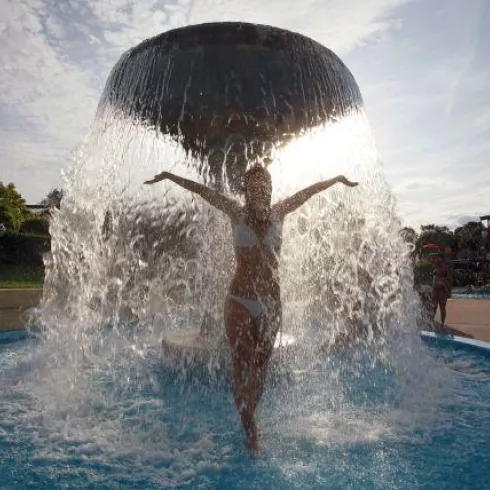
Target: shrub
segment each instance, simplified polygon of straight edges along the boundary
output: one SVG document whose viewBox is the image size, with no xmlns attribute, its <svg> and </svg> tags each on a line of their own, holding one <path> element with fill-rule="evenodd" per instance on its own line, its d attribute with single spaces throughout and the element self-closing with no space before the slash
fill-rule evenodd
<svg viewBox="0 0 490 490">
<path fill-rule="evenodd" d="M 19 232 L 23 234 L 32 234 L 45 236 L 49 235 L 49 220 L 45 218 L 41 217 L 37 217 L 23 222 L 21 225 Z"/>
<path fill-rule="evenodd" d="M 43 266 L 42 255 L 50 250 L 50 237 L 45 235 L 21 233 L 9 232 L 2 232 L 0 235 L 0 264 L 5 265 L 22 265 Z"/>
<path fill-rule="evenodd" d="M 477 276 L 474 271 L 466 270 L 455 270 L 453 273 L 453 287 L 462 287 L 470 285 L 476 285 L 477 281 Z"/>
</svg>

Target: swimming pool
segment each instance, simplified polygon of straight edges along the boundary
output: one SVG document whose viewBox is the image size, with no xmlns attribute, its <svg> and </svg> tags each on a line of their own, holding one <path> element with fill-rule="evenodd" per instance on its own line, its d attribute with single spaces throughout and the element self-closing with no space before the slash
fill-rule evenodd
<svg viewBox="0 0 490 490">
<path fill-rule="evenodd" d="M 490 477 L 490 355 L 483 350 L 428 337 L 414 363 L 423 364 L 431 383 L 425 387 L 423 376 L 402 394 L 395 378 L 404 376 L 366 358 L 343 353 L 329 356 L 298 370 L 294 365 L 281 372 L 272 373 L 259 415 L 266 449 L 261 457 L 251 458 L 243 448 L 243 440 L 225 372 L 218 371 L 211 377 L 205 368 L 196 368 L 184 375 L 163 362 L 160 350 L 149 346 L 146 350 L 124 345 L 105 365 L 93 365 L 88 354 L 85 362 L 73 367 L 66 352 L 61 356 L 58 349 L 34 338 L 0 343 L 0 487 L 23 488 L 31 485 L 40 488 L 66 487 L 119 488 L 328 488 L 375 489 L 414 488 L 434 489 L 453 488 L 487 488 Z"/>
</svg>

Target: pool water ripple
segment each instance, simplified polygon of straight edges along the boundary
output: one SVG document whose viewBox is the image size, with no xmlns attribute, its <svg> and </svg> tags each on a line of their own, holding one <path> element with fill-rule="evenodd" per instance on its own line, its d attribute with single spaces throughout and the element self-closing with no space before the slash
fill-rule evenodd
<svg viewBox="0 0 490 490">
<path fill-rule="evenodd" d="M 356 374 L 339 360 L 319 362 L 311 369 L 290 369 L 287 376 L 272 376 L 260 412 L 260 417 L 265 450 L 260 458 L 251 458 L 243 448 L 243 440 L 225 374 L 202 386 L 194 382 L 183 388 L 179 374 L 169 372 L 157 351 L 150 351 L 104 370 L 85 366 L 74 386 L 63 365 L 59 371 L 42 363 L 50 357 L 46 346 L 35 340 L 25 340 L 0 346 L 0 456 L 0 487 L 21 488 L 31 485 L 41 488 L 66 487 L 127 488 L 387 488 L 461 488 L 484 489 L 490 477 L 490 458 L 487 448 L 490 437 L 490 357 L 466 349 L 438 346 L 423 349 L 434 369 L 443 373 L 441 382 L 444 387 L 436 404 L 431 402 L 432 392 L 420 397 L 401 396 L 394 375 L 389 369 L 371 365 Z M 331 377 L 335 365 L 338 375 Z"/>
</svg>

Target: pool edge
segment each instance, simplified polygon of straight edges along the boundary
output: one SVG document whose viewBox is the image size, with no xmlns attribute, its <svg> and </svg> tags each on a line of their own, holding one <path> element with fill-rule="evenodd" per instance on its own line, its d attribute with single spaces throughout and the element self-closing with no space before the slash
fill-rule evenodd
<svg viewBox="0 0 490 490">
<path fill-rule="evenodd" d="M 490 355 L 490 343 L 482 340 L 478 340 L 454 335 L 446 334 L 439 334 L 434 332 L 426 331 L 421 331 L 420 334 L 421 338 L 431 339 L 454 344 L 461 345 L 484 351 Z"/>
</svg>

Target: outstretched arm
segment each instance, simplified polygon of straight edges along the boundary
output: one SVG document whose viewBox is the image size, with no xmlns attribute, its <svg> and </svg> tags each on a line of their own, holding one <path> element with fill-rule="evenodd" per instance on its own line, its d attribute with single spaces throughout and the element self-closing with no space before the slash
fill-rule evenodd
<svg viewBox="0 0 490 490">
<path fill-rule="evenodd" d="M 239 203 L 215 190 L 211 189 L 206 186 L 196 182 L 176 175 L 169 172 L 162 172 L 154 177 L 153 179 L 143 182 L 146 184 L 153 184 L 165 180 L 169 180 L 175 183 L 185 189 L 200 196 L 214 207 L 233 218 L 238 214 L 240 207 Z"/>
<path fill-rule="evenodd" d="M 358 185 L 358 183 L 347 180 L 344 176 L 341 175 L 334 178 L 319 182 L 312 185 L 277 203 L 273 207 L 273 211 L 280 216 L 284 216 L 296 210 L 312 197 L 318 193 L 325 190 L 338 183 L 341 183 L 350 187 L 354 187 Z"/>
</svg>

